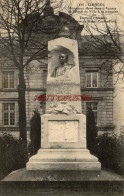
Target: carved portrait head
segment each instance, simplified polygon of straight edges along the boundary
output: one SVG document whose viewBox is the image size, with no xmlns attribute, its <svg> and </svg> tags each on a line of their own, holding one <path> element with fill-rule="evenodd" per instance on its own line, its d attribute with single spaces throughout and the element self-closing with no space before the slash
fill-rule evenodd
<svg viewBox="0 0 124 196">
<path fill-rule="evenodd" d="M 62 64 L 67 63 L 68 59 L 68 55 L 64 53 L 61 53 L 59 56 L 59 60 L 61 65 L 64 65 Z"/>
<path fill-rule="evenodd" d="M 55 78 L 59 77 L 60 76 L 64 75 L 75 66 L 74 55 L 74 53 L 69 49 L 59 45 L 58 45 L 52 49 L 49 54 L 50 58 L 51 65 L 49 69 L 50 69 L 50 77 Z"/>
</svg>

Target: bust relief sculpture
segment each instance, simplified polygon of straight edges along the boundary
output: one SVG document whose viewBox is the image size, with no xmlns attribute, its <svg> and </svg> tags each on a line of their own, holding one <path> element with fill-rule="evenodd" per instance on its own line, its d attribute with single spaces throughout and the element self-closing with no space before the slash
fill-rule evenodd
<svg viewBox="0 0 124 196">
<path fill-rule="evenodd" d="M 58 77 L 65 74 L 66 70 L 67 70 L 71 69 L 74 65 L 73 64 L 69 64 L 68 61 L 68 55 L 64 53 L 61 53 L 59 57 L 60 66 L 59 64 L 58 68 L 57 66 L 51 75 L 51 77 Z"/>
</svg>

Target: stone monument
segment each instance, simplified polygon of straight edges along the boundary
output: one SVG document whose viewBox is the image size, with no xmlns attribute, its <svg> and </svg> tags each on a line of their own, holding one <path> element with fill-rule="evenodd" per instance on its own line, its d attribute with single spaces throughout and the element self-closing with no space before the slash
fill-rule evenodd
<svg viewBox="0 0 124 196">
<path fill-rule="evenodd" d="M 36 155 L 32 156 L 26 166 L 27 170 L 89 170 L 98 171 L 101 169 L 101 165 L 96 157 L 90 154 L 86 144 L 86 116 L 82 113 L 80 97 L 81 94 L 80 85 L 79 64 L 78 59 L 78 49 L 77 42 L 78 41 L 62 37 L 48 42 L 48 71 L 46 93 L 47 97 L 46 104 L 46 110 L 45 114 L 41 118 L 41 148 Z"/>
</svg>

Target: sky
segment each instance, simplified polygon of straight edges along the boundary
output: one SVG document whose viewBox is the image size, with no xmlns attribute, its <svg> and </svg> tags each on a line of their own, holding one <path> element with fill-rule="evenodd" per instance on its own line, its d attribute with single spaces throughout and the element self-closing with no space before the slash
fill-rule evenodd
<svg viewBox="0 0 124 196">
<path fill-rule="evenodd" d="M 97 25 L 99 29 L 100 29 L 104 30 L 105 26 L 104 27 L 105 23 L 100 21 L 102 20 L 98 18 L 100 18 L 105 17 L 109 24 L 111 28 L 114 28 L 115 24 L 115 21 L 117 21 L 117 25 L 119 30 L 124 33 L 124 0 L 63 0 L 63 6 L 60 7 L 60 12 L 61 10 L 63 11 L 70 14 L 70 13 L 74 12 L 73 16 L 79 23 L 84 25 L 86 27 L 87 23 L 89 27 L 90 26 L 93 26 L 93 21 L 92 23 L 91 20 L 92 17 L 92 21 L 95 20 L 95 25 Z M 87 34 L 84 27 L 82 34 L 83 35 Z M 99 33 L 94 31 L 94 34 L 99 34 Z M 75 11 L 74 10 L 75 8 L 79 8 Z M 104 12 L 104 14 L 99 12 Z M 70 8 L 71 6 L 71 10 L 70 12 Z M 96 5 L 91 5 L 94 4 Z M 51 1 L 52 3 L 52 0 Z"/>
</svg>

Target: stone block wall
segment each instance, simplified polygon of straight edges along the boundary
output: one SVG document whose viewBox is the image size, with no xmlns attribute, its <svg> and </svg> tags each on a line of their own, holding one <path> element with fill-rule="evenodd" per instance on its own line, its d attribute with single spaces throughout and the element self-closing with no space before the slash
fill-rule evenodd
<svg viewBox="0 0 124 196">
<path fill-rule="evenodd" d="M 107 78 L 106 74 L 102 74 L 101 73 L 101 66 L 105 59 L 97 58 L 86 58 L 82 57 L 84 58 L 80 58 L 80 72 L 81 90 L 81 94 L 86 95 L 92 95 L 92 99 L 91 102 L 96 102 L 98 103 L 97 108 L 97 124 L 98 128 L 100 131 L 109 130 L 113 130 L 113 79 L 111 75 Z M 26 103 L 26 111 L 27 123 L 27 127 L 30 127 L 30 120 L 33 114 L 33 110 L 38 109 L 38 111 L 42 114 L 40 115 L 44 114 L 45 110 L 45 103 L 41 104 L 39 100 L 34 100 L 35 96 L 38 96 L 42 94 L 45 94 L 46 89 L 47 67 L 48 66 L 42 66 L 41 63 L 37 62 L 38 61 L 33 61 L 28 68 L 25 69 L 26 92 L 26 97 L 25 95 Z M 2 89 L 2 85 L 0 88 L 0 108 L 2 112 L 2 104 L 4 101 L 9 102 L 14 102 L 16 106 L 16 120 L 15 118 L 16 123 L 15 126 L 10 128 L 12 130 L 18 130 L 18 94 L 17 90 L 18 80 L 18 71 L 19 70 L 15 69 L 15 82 L 16 84 L 15 89 L 7 90 Z M 98 78 L 98 88 L 87 88 L 86 85 L 86 71 L 88 70 L 98 70 L 99 75 Z M 0 130 L 9 129 L 9 127 L 3 127 L 3 125 L 2 118 L 3 120 L 2 113 L 0 115 Z M 82 101 L 82 111 L 85 115 L 86 113 L 86 101 Z M 103 69 L 102 72 L 103 73 Z"/>
<path fill-rule="evenodd" d="M 105 59 L 103 58 L 96 58 L 95 60 L 93 57 L 91 61 L 91 58 L 80 58 L 80 75 L 81 87 L 81 91 L 82 95 L 90 95 L 92 96 L 92 100 L 89 101 L 97 103 L 97 122 L 98 130 L 101 131 L 111 131 L 114 129 L 113 120 L 113 90 L 114 92 L 113 83 L 113 79 L 112 75 L 110 75 L 108 76 L 106 71 L 104 70 L 103 69 L 102 64 L 104 63 Z M 96 88 L 87 87 L 86 84 L 86 71 L 98 71 L 98 87 Z M 87 108 L 87 101 L 83 101 L 82 104 L 82 111 L 85 115 L 86 114 Z M 110 60 L 107 64 L 111 64 Z"/>
<path fill-rule="evenodd" d="M 35 98 L 45 93 L 46 80 L 47 74 L 46 68 L 42 68 L 40 67 L 40 63 L 37 61 L 33 61 L 30 65 L 27 72 L 27 70 L 25 70 L 26 92 L 26 97 L 25 95 L 26 101 L 26 110 L 27 126 L 30 127 L 30 122 L 32 115 L 33 117 L 33 112 L 36 108 L 42 116 L 43 113 L 44 114 L 45 111 L 44 104 L 40 104 L 42 103 L 36 99 L 35 101 Z"/>
<path fill-rule="evenodd" d="M 3 64 L 3 61 L 0 61 L 0 112 L 1 110 L 0 117 L 0 131 L 5 131 L 9 130 L 10 132 L 14 130 L 18 131 L 18 118 L 19 120 L 18 111 L 18 94 L 17 90 L 18 82 L 18 71 L 15 67 L 11 67 L 7 64 L 9 63 Z M 14 103 L 15 105 L 15 125 L 10 127 L 8 126 L 3 126 L 3 104 L 5 104 L 6 103 Z M 12 89 L 3 89 L 3 72 L 6 71 L 13 71 L 14 73 L 14 88 Z"/>
<path fill-rule="evenodd" d="M 84 95 L 88 95 L 88 94 L 92 95 L 92 100 L 89 102 L 96 102 L 97 104 L 97 125 L 98 127 L 102 126 L 102 127 L 110 125 L 110 127 L 113 123 L 113 101 L 112 99 L 113 91 L 96 91 L 98 90 L 91 91 L 85 90 L 85 92 L 82 88 L 82 94 Z M 82 111 L 85 115 L 86 113 L 86 105 L 88 101 L 83 101 L 82 104 Z"/>
</svg>

